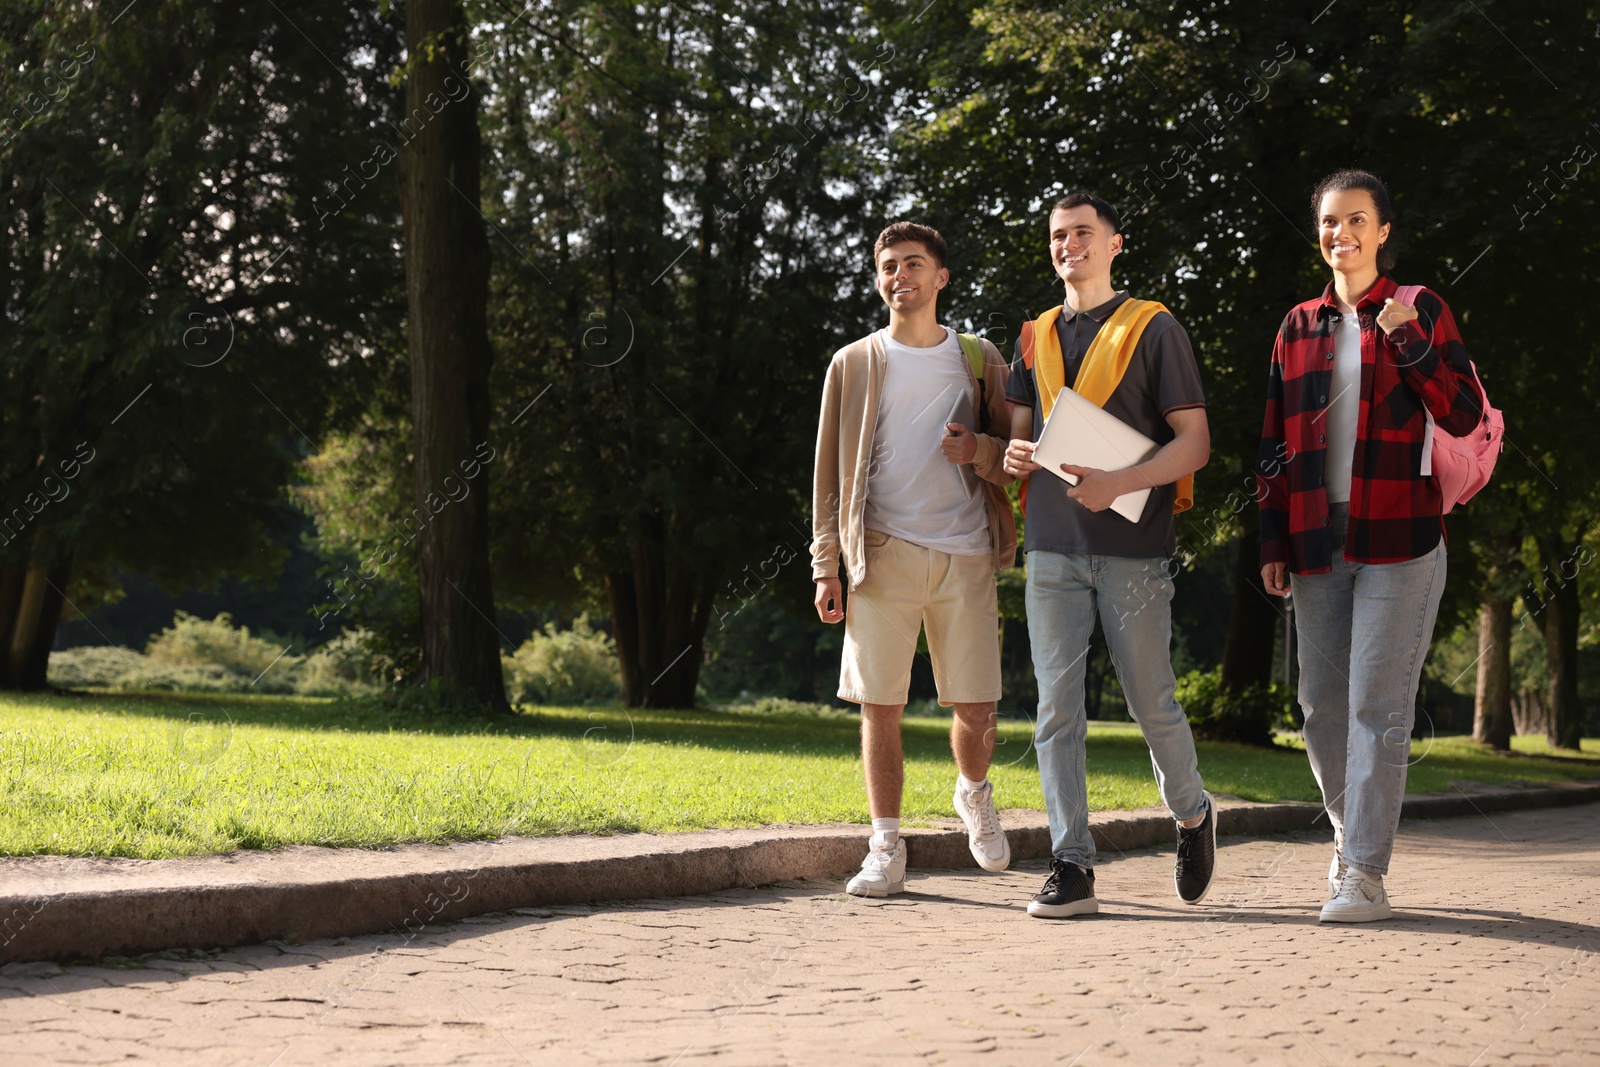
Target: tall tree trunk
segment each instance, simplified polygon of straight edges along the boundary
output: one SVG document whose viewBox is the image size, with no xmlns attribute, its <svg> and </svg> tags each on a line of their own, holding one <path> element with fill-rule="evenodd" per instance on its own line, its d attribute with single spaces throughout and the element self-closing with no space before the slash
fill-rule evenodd
<svg viewBox="0 0 1600 1067">
<path fill-rule="evenodd" d="M 1252 517 L 1243 523 L 1243 532 L 1238 541 L 1233 583 L 1232 602 L 1222 660 L 1221 687 L 1233 692 L 1241 692 L 1255 683 L 1265 687 L 1272 681 L 1276 633 L 1282 618 L 1278 605 L 1265 591 L 1260 576 L 1258 528 Z"/>
<path fill-rule="evenodd" d="M 1582 732 L 1582 710 L 1578 694 L 1577 644 L 1579 625 L 1579 603 L 1576 567 L 1569 578 L 1561 569 L 1571 559 L 1560 542 L 1547 542 L 1540 546 L 1544 558 L 1548 596 L 1545 612 L 1544 633 L 1549 680 L 1548 710 L 1549 718 L 1548 741 L 1554 747 L 1578 750 Z"/>
<path fill-rule="evenodd" d="M 48 580 L 35 622 L 33 642 L 22 664 L 19 676 L 20 688 L 28 690 L 42 690 L 48 688 L 48 664 L 65 602 L 64 591 L 71 574 L 71 557 L 63 554 L 50 563 L 47 572 Z"/>
<path fill-rule="evenodd" d="M 1482 604 L 1480 619 L 1473 738 L 1498 750 L 1509 750 L 1512 730 L 1511 681 L 1511 650 L 1512 600 L 1502 595 L 1494 595 Z M 1489 586 L 1494 588 L 1494 576 L 1491 572 Z"/>
<path fill-rule="evenodd" d="M 492 461 L 494 450 L 488 440 L 490 350 L 486 326 L 489 255 L 480 202 L 477 94 L 466 77 L 467 31 L 463 11 L 455 0 L 409 0 L 406 6 L 408 139 L 400 151 L 415 463 L 414 494 L 422 525 L 419 537 L 419 576 L 425 681 L 438 680 L 465 691 L 491 707 L 508 712 L 500 660 L 488 547 L 488 469 L 469 480 L 463 476 Z M 464 498 L 451 500 L 461 485 L 476 481 Z"/>
<path fill-rule="evenodd" d="M 31 659 L 47 591 L 48 569 L 35 562 L 26 571 L 17 605 L 15 617 L 6 649 L 5 675 L 13 687 L 24 688 L 22 680 Z"/>
<path fill-rule="evenodd" d="M 639 621 L 638 600 L 633 576 L 630 572 L 607 570 L 604 575 L 613 634 L 617 647 L 623 704 L 630 707 L 643 706 L 645 699 L 645 686 L 639 651 Z"/>
<path fill-rule="evenodd" d="M 801 639 L 799 654 L 797 658 L 799 667 L 793 699 L 809 703 L 818 701 L 818 691 L 816 683 L 817 665 L 817 639 L 819 635 L 814 632 L 809 632 Z"/>
<path fill-rule="evenodd" d="M 1513 720 L 1516 734 L 1524 736 L 1548 735 L 1554 731 L 1547 701 L 1547 689 L 1522 690 L 1514 695 L 1512 700 Z"/>
<path fill-rule="evenodd" d="M 15 629 L 27 574 L 26 562 L 10 562 L 0 566 L 0 687 L 10 687 L 9 651 L 12 635 Z"/>
<path fill-rule="evenodd" d="M 699 673 L 704 657 L 704 637 L 711 615 L 713 583 L 700 574 L 666 566 L 662 549 L 664 541 L 650 536 L 637 542 L 632 571 L 607 571 L 605 579 L 614 633 L 621 665 L 623 702 L 630 707 L 693 707 Z"/>
<path fill-rule="evenodd" d="M 61 555 L 49 562 L 36 562 L 17 578 L 0 574 L 0 606 L 9 608 L 6 624 L 0 626 L 6 633 L 3 661 L 0 665 L 0 687 L 22 690 L 41 690 L 47 688 L 48 662 L 64 604 L 64 588 L 70 576 L 70 556 Z M 14 588 L 14 595 L 4 595 Z"/>
</svg>

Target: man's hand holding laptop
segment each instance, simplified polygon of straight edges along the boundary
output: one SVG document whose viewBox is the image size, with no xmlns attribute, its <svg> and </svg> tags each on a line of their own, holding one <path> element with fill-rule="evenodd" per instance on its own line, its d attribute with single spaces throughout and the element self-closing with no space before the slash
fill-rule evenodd
<svg viewBox="0 0 1600 1067">
<path fill-rule="evenodd" d="M 1105 511 L 1120 496 L 1144 486 L 1132 468 L 1112 472 L 1069 464 L 1060 464 L 1061 471 L 1079 479 L 1078 484 L 1069 488 L 1066 494 L 1093 512 Z M 1023 478 L 1042 467 L 1033 461 L 1036 442 L 1012 438 L 1005 453 L 1004 470 Z M 1130 475 L 1137 484 L 1129 484 Z"/>
<path fill-rule="evenodd" d="M 1033 455 L 1037 446 L 1035 441 L 1013 438 L 1009 443 L 1004 456 L 1003 467 L 1007 472 L 1020 477 L 1026 477 L 1034 471 L 1042 468 L 1033 461 Z"/>
<path fill-rule="evenodd" d="M 976 435 L 964 425 L 959 423 L 949 422 L 946 426 L 946 433 L 939 443 L 944 456 L 953 463 L 962 464 L 971 463 L 975 459 L 978 447 Z"/>
<path fill-rule="evenodd" d="M 1079 479 L 1078 484 L 1066 490 L 1068 497 L 1077 501 L 1091 512 L 1100 512 L 1109 508 L 1119 497 L 1138 489 L 1148 487 L 1133 467 L 1117 471 L 1109 471 L 1063 463 L 1059 466 L 1062 471 Z"/>
</svg>

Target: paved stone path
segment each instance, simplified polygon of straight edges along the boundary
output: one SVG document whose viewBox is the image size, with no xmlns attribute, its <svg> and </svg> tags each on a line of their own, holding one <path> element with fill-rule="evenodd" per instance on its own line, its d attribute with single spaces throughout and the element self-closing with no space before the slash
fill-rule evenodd
<svg viewBox="0 0 1600 1067">
<path fill-rule="evenodd" d="M 693 898 L 534 910 L 428 928 L 409 940 L 398 934 L 202 953 L 171 953 L 101 966 L 16 964 L 0 968 L 0 1062 L 26 1064 L 137 1062 L 221 1065 L 470 1064 L 916 1064 L 1289 1063 L 1297 1067 L 1353 1064 L 1600 1064 L 1600 808 L 1590 806 L 1403 825 L 1390 892 L 1402 914 L 1389 923 L 1346 928 L 1316 924 L 1331 847 L 1324 838 L 1222 839 L 1219 879 L 1206 906 L 1184 907 L 1172 895 L 1169 851 L 1103 857 L 1098 870 L 1099 917 L 1054 923 L 1026 918 L 1021 906 L 1044 878 L 1037 863 L 997 875 L 913 872 L 912 893 L 880 902 L 845 897 L 841 882 L 793 884 Z"/>
</svg>

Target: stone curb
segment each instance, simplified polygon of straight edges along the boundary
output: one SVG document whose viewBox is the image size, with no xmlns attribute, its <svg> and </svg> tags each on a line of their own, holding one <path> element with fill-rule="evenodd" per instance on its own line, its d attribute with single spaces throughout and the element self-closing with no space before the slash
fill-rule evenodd
<svg viewBox="0 0 1600 1067">
<path fill-rule="evenodd" d="M 72 960 L 182 948 L 215 948 L 277 940 L 290 942 L 388 932 L 409 938 L 430 924 L 525 907 L 691 895 L 799 879 L 835 877 L 855 871 L 866 853 L 866 830 L 860 824 L 601 837 L 514 838 L 491 842 L 371 850 L 306 847 L 162 861 L 47 856 L 0 859 L 0 961 Z M 1402 818 L 1441 818 L 1600 801 L 1599 782 L 1408 797 Z M 1220 802 L 1219 834 L 1264 835 L 1327 827 L 1318 804 Z M 1090 823 L 1097 848 L 1108 855 L 1173 842 L 1176 825 L 1163 809 L 1091 814 Z M 951 819 L 938 828 L 906 831 L 910 866 L 923 869 L 975 868 L 961 825 Z M 1043 813 L 1012 810 L 1003 814 L 1015 862 L 1049 856 L 1049 830 Z"/>
</svg>

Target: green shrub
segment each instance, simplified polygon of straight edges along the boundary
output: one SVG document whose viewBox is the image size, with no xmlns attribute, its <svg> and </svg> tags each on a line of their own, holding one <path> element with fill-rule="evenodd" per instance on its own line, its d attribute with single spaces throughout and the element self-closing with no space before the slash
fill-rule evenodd
<svg viewBox="0 0 1600 1067">
<path fill-rule="evenodd" d="M 1273 729 L 1287 712 L 1289 695 L 1283 687 L 1275 684 L 1267 686 L 1253 685 L 1238 693 L 1222 689 L 1219 668 L 1212 671 L 1192 670 L 1177 681 L 1176 698 L 1185 711 L 1195 735 L 1208 740 L 1235 741 L 1267 746 L 1273 745 Z"/>
<path fill-rule="evenodd" d="M 51 684 L 68 688 L 93 687 L 132 690 L 319 695 L 353 695 L 373 690 L 378 668 L 359 631 L 345 633 L 305 656 L 283 653 L 283 644 L 252 635 L 247 628 L 235 628 L 226 612 L 208 621 L 179 611 L 170 627 L 152 639 L 144 653 L 112 646 L 82 647 L 53 652 L 47 673 Z"/>
<path fill-rule="evenodd" d="M 609 634 L 592 628 L 586 615 L 579 615 L 570 630 L 558 631 L 554 623 L 548 624 L 542 633 L 536 633 L 510 656 L 502 658 L 509 696 L 512 702 L 567 706 L 582 704 L 606 703 L 616 700 L 620 692 L 620 665 L 613 640 Z"/>
<path fill-rule="evenodd" d="M 269 682 L 265 678 L 252 689 L 252 677 L 216 664 L 174 664 L 158 662 L 134 650 L 107 646 L 93 647 L 86 646 L 51 653 L 47 677 L 51 684 L 67 688 L 98 687 L 126 690 L 215 692 L 288 692 L 292 689 L 287 677 Z"/>
<path fill-rule="evenodd" d="M 136 675 L 147 665 L 143 653 L 133 649 L 115 646 L 84 646 L 51 652 L 48 664 L 48 681 L 52 685 L 64 688 L 115 687 L 125 675 Z"/>
<path fill-rule="evenodd" d="M 505 728 L 507 718 L 503 710 L 486 704 L 470 688 L 435 677 L 425 684 L 398 683 L 390 686 L 353 688 L 335 702 L 342 716 L 351 721 L 404 722 L 411 729 L 431 729 L 438 725 L 454 732 L 479 725 L 487 731 Z"/>
<path fill-rule="evenodd" d="M 348 630 L 301 658 L 293 674 L 295 692 L 302 695 L 351 695 L 369 691 L 384 684 L 384 664 L 369 644 L 369 632 L 362 630 Z"/>
<path fill-rule="evenodd" d="M 151 662 L 147 661 L 137 672 L 131 671 L 111 683 L 114 688 L 140 690 L 178 692 L 208 692 L 231 693 L 258 692 L 286 693 L 293 690 L 283 677 L 273 679 L 270 672 L 252 687 L 252 677 L 216 664 L 174 665 Z"/>
<path fill-rule="evenodd" d="M 815 702 L 809 702 L 771 696 L 758 698 L 747 702 L 737 702 L 728 706 L 727 710 L 743 713 L 751 713 L 767 715 L 798 715 L 818 717 L 837 717 L 848 713 L 848 709 L 843 709 Z"/>
<path fill-rule="evenodd" d="M 230 614 L 223 612 L 208 621 L 179 610 L 175 615 L 173 624 L 150 641 L 145 650 L 147 658 L 154 664 L 175 667 L 217 666 L 253 679 L 274 664 L 284 650 L 284 645 L 253 636 L 247 627 L 233 627 Z"/>
</svg>

